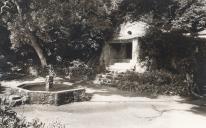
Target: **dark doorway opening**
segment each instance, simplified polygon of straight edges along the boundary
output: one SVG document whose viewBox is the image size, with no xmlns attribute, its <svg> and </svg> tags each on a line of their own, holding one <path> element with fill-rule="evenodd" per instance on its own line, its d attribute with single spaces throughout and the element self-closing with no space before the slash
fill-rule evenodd
<svg viewBox="0 0 206 128">
<path fill-rule="evenodd" d="M 111 49 L 110 48 L 111 56 L 114 60 L 115 59 L 132 59 L 132 43 L 115 43 L 110 45 Z"/>
</svg>

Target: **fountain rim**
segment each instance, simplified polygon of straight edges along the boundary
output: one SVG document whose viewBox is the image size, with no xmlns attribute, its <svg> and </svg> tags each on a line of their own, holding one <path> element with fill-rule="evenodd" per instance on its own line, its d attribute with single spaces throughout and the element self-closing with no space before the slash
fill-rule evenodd
<svg viewBox="0 0 206 128">
<path fill-rule="evenodd" d="M 81 90 L 85 90 L 85 88 L 83 87 L 78 87 L 75 89 L 68 89 L 60 91 L 33 91 L 26 89 L 22 88 L 22 86 L 28 85 L 39 84 L 43 84 L 46 82 L 36 82 L 34 83 L 24 83 L 17 86 L 17 89 L 28 92 L 37 92 L 46 93 L 50 93 L 51 94 L 52 93 L 53 94 L 65 92 L 71 92 Z"/>
</svg>

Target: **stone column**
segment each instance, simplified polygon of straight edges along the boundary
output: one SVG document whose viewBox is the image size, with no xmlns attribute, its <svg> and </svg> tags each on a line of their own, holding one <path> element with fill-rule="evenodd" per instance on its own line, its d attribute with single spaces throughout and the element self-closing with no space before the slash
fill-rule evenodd
<svg viewBox="0 0 206 128">
<path fill-rule="evenodd" d="M 49 91 L 52 87 L 53 89 L 53 78 L 54 80 L 53 76 L 48 75 L 47 77 L 46 75 L 45 85 L 46 91 Z"/>
<path fill-rule="evenodd" d="M 133 39 L 132 44 L 132 63 L 137 63 L 138 62 L 139 54 L 140 49 L 138 39 Z"/>
</svg>

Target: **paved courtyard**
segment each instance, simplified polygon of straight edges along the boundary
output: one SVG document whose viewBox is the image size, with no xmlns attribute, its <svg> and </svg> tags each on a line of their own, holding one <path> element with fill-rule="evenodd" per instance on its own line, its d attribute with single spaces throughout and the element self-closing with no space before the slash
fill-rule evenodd
<svg viewBox="0 0 206 128">
<path fill-rule="evenodd" d="M 202 101 L 195 100 L 191 101 L 186 100 L 180 97 L 176 96 L 171 97 L 161 96 L 154 98 L 138 97 L 129 93 L 117 90 L 118 89 L 111 88 L 92 86 L 85 86 L 87 92 L 93 95 L 91 100 L 87 102 L 82 102 L 69 104 L 60 106 L 40 105 L 28 105 L 15 108 L 15 109 L 20 115 L 25 116 L 30 120 L 31 119 L 38 118 L 42 121 L 48 124 L 56 121 L 60 122 L 66 126 L 66 128 L 204 128 L 206 125 L 206 108 Z M 14 83 L 3 82 L 4 85 L 14 85 Z"/>
</svg>

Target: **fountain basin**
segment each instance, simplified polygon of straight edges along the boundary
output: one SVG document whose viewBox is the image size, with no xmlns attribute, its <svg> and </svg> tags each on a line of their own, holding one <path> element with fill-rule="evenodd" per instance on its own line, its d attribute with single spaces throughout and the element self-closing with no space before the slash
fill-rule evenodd
<svg viewBox="0 0 206 128">
<path fill-rule="evenodd" d="M 54 88 L 53 88 L 48 91 L 46 91 L 44 82 L 40 83 L 31 83 L 19 85 L 18 87 L 14 89 L 15 94 L 19 95 L 22 97 L 27 97 L 27 100 L 29 104 L 46 104 L 57 105 L 61 105 L 73 102 L 78 102 L 83 101 L 83 100 L 85 96 L 85 90 L 83 87 L 76 85 L 57 84 L 54 84 Z"/>
</svg>

